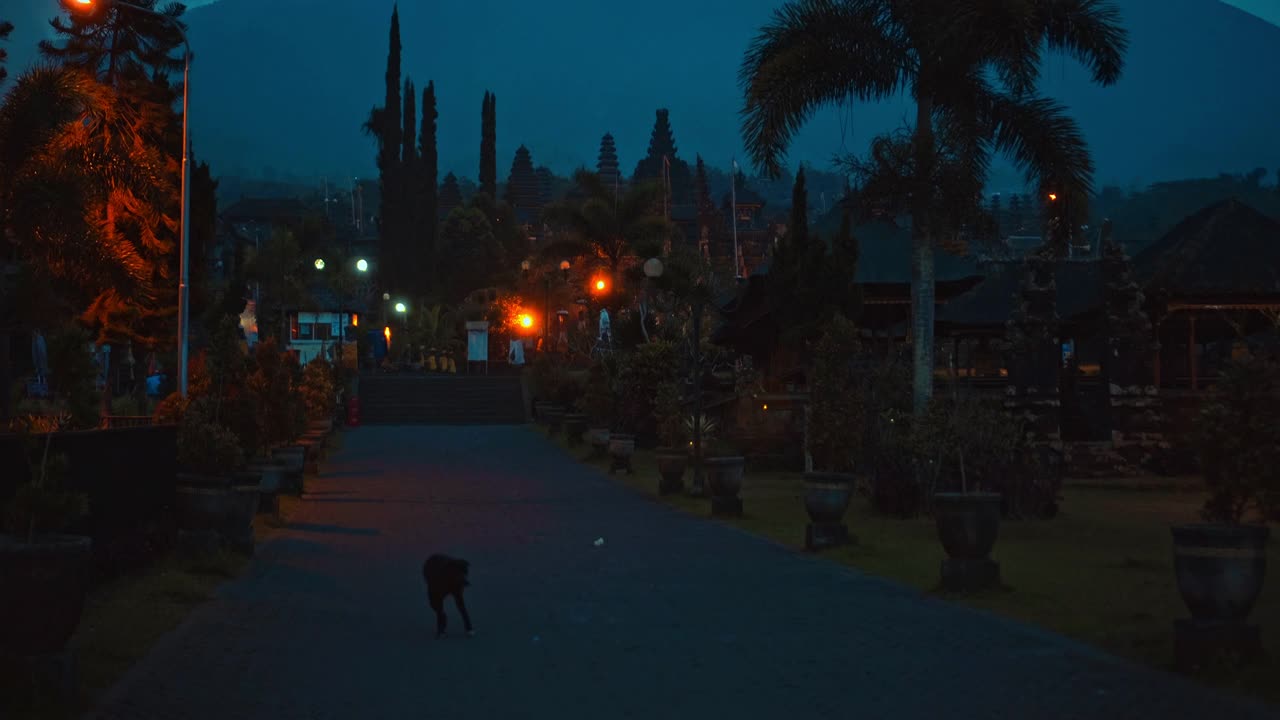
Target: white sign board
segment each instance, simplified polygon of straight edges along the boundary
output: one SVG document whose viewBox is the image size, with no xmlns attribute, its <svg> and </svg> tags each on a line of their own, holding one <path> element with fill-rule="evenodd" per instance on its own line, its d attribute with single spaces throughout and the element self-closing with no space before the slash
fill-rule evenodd
<svg viewBox="0 0 1280 720">
<path fill-rule="evenodd" d="M 467 362 L 488 362 L 488 322 L 484 321 L 466 322 L 467 338 Z"/>
</svg>

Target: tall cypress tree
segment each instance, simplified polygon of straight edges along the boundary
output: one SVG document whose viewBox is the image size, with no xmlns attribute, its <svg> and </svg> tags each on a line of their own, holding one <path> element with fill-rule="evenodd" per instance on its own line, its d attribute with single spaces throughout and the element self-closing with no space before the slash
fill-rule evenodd
<svg viewBox="0 0 1280 720">
<path fill-rule="evenodd" d="M 377 119 L 380 127 L 378 132 L 379 148 L 378 166 L 380 175 L 380 251 L 383 285 L 399 292 L 403 276 L 398 270 L 403 251 L 402 243 L 404 195 L 401 161 L 402 148 L 401 135 L 401 50 L 398 5 L 393 7 L 389 37 L 389 49 L 385 79 L 385 100 Z"/>
<path fill-rule="evenodd" d="M 787 232 L 788 245 L 794 257 L 798 258 L 804 255 L 809 245 L 809 231 L 807 215 L 807 193 L 804 169 L 802 165 L 798 170 L 793 188 L 792 204 Z"/>
<path fill-rule="evenodd" d="M 521 145 L 515 154 L 509 175 L 506 196 L 507 204 L 513 207 L 534 208 L 540 205 L 539 182 L 532 161 L 531 154 L 525 146 Z"/>
<path fill-rule="evenodd" d="M 424 280 L 415 270 L 421 266 L 421 246 L 417 241 L 423 221 L 423 209 L 419 201 L 421 194 L 421 178 L 418 171 L 417 141 L 416 92 L 411 78 L 406 77 L 403 86 L 403 111 L 401 129 L 401 161 L 400 168 L 402 197 L 400 226 L 397 230 L 400 252 L 398 256 L 404 282 L 403 289 L 411 297 L 420 297 Z"/>
<path fill-rule="evenodd" d="M 496 198 L 497 167 L 496 152 L 496 94 L 486 91 L 482 107 L 481 148 L 480 152 L 479 185 L 479 190 L 487 194 L 492 198 Z"/>
<path fill-rule="evenodd" d="M 433 80 L 429 82 L 423 94 L 421 113 L 421 131 L 419 135 L 419 171 L 422 194 L 420 201 L 422 209 L 423 226 L 421 232 L 423 247 L 422 258 L 426 267 L 422 268 L 433 293 L 437 290 L 438 279 L 436 266 L 438 249 L 439 211 L 437 132 L 437 109 Z"/>
</svg>

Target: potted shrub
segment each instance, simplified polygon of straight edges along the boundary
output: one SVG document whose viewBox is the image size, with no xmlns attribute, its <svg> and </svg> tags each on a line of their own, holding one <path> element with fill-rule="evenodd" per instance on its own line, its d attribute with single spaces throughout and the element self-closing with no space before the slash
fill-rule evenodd
<svg viewBox="0 0 1280 720">
<path fill-rule="evenodd" d="M 1196 439 L 1209 496 L 1201 512 L 1203 522 L 1172 527 L 1176 579 L 1180 594 L 1192 617 L 1176 623 L 1175 655 L 1179 665 L 1188 669 L 1198 667 L 1216 655 L 1227 653 L 1246 659 L 1258 658 L 1262 650 L 1258 628 L 1246 622 L 1261 590 L 1265 571 L 1265 551 L 1269 528 L 1248 515 L 1255 510 L 1260 521 L 1275 511 L 1276 494 L 1280 487 L 1280 365 L 1275 360 L 1247 355 L 1228 364 L 1211 400 L 1200 412 Z"/>
<path fill-rule="evenodd" d="M 809 383 L 809 401 L 806 411 L 806 451 L 812 459 L 813 470 L 805 473 L 805 509 L 811 520 L 806 529 L 805 549 L 816 550 L 849 542 L 848 528 L 843 521 L 854 491 L 856 459 L 862 446 L 864 410 L 861 394 L 861 381 L 854 368 L 859 346 L 856 326 L 841 316 L 836 316 L 828 325 L 815 350 L 816 354 Z"/>
<path fill-rule="evenodd" d="M 333 368 L 324 358 L 318 357 L 305 365 L 302 377 L 301 392 L 308 424 L 308 432 L 322 438 L 331 431 L 336 402 L 336 389 L 333 382 Z"/>
<path fill-rule="evenodd" d="M 708 444 L 716 438 L 719 429 L 718 422 L 714 419 L 704 414 L 699 416 L 690 415 L 684 419 L 686 436 L 690 438 L 688 444 L 689 452 L 695 463 L 699 463 L 699 459 L 695 454 L 693 438 L 696 434 L 700 439 L 702 455 L 705 458 Z M 704 479 L 696 464 L 688 492 L 691 497 L 706 497 L 706 489 L 704 485 Z"/>
<path fill-rule="evenodd" d="M 69 461 L 64 453 L 52 452 L 53 437 L 62 424 L 56 419 L 32 417 L 15 420 L 15 427 L 23 441 L 29 476 L 3 508 L 4 535 L 0 535 L 0 619 L 0 652 L 27 657 L 61 652 L 79 624 L 88 587 L 91 538 L 60 533 L 87 512 L 87 498 L 62 487 Z"/>
<path fill-rule="evenodd" d="M 234 482 L 235 473 L 243 466 L 243 454 L 234 433 L 209 419 L 204 399 L 191 403 L 183 418 L 178 437 L 178 461 L 180 469 L 176 491 L 176 502 L 183 538 L 192 550 L 215 550 L 224 539 L 232 546 L 245 546 L 245 528 L 250 528 L 258 501 L 256 486 L 237 486 Z"/>
<path fill-rule="evenodd" d="M 681 407 L 679 391 L 676 383 L 668 382 L 659 386 L 655 404 L 657 427 L 660 445 L 656 452 L 656 459 L 660 476 L 659 495 L 666 495 L 683 492 L 683 476 L 688 463 L 688 452 L 685 431 L 685 420 Z"/>
<path fill-rule="evenodd" d="M 939 489 L 932 496 L 936 527 L 947 557 L 942 564 L 942 584 L 945 589 L 962 591 L 983 589 L 998 585 L 1000 580 L 999 567 L 989 556 L 997 538 L 1001 516 L 1002 494 L 988 490 L 1001 485 L 1021 454 L 1023 430 L 998 400 L 984 400 L 966 397 L 948 401 L 935 398 L 925 418 L 915 427 L 914 440 L 917 450 L 918 471 L 930 486 Z"/>
<path fill-rule="evenodd" d="M 730 516 L 738 517 L 742 515 L 743 509 L 740 496 L 745 468 L 745 458 L 734 445 L 724 438 L 715 438 L 708 443 L 704 442 L 704 458 L 702 462 L 706 475 L 706 488 L 711 498 L 711 511 L 713 515 Z"/>
</svg>

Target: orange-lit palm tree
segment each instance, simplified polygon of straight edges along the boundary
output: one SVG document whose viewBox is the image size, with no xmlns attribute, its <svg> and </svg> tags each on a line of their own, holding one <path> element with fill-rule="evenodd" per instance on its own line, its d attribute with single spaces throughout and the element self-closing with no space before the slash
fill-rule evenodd
<svg viewBox="0 0 1280 720">
<path fill-rule="evenodd" d="M 168 170 L 166 157 L 137 134 L 139 119 L 135 111 L 120 102 L 112 90 L 82 71 L 45 65 L 29 70 L 19 77 L 0 109 L 0 207 L 21 257 L 32 270 L 47 275 L 91 321 L 107 322 L 113 314 L 138 314 L 130 310 L 155 298 L 157 278 L 166 272 L 160 259 L 171 251 L 174 223 L 148 201 Z"/>
</svg>

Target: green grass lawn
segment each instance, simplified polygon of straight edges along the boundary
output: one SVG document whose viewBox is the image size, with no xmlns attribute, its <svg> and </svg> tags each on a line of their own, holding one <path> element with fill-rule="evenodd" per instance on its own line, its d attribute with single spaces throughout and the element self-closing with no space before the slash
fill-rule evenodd
<svg viewBox="0 0 1280 720">
<path fill-rule="evenodd" d="M 1004 589 L 966 595 L 944 594 L 936 589 L 944 553 L 931 519 L 902 520 L 873 515 L 865 498 L 856 498 L 845 519 L 858 543 L 824 552 L 824 557 L 972 606 L 1035 624 L 1150 666 L 1170 669 L 1173 655 L 1173 620 L 1188 615 L 1176 588 L 1169 525 L 1195 521 L 1204 496 L 1199 490 L 1155 489 L 1114 489 L 1067 486 L 1058 518 L 1046 521 L 1005 521 L 992 557 L 1000 563 Z M 743 487 L 744 518 L 724 521 L 794 548 L 802 550 L 807 516 L 803 508 L 802 479 L 799 473 L 752 472 L 748 468 Z M 1280 672 L 1275 661 L 1268 666 L 1207 672 L 1201 680 L 1280 703 Z M 617 480 L 683 511 L 709 518 L 709 500 L 676 496 L 657 498 L 658 476 L 652 454 L 638 450 L 632 475 L 616 474 Z M 1269 580 L 1250 619 L 1262 626 L 1264 644 L 1274 654 L 1280 653 L 1280 580 Z M 1272 533 L 1268 557 L 1280 560 L 1280 533 Z M 581 446 L 568 451 L 582 459 L 589 451 Z"/>
</svg>

